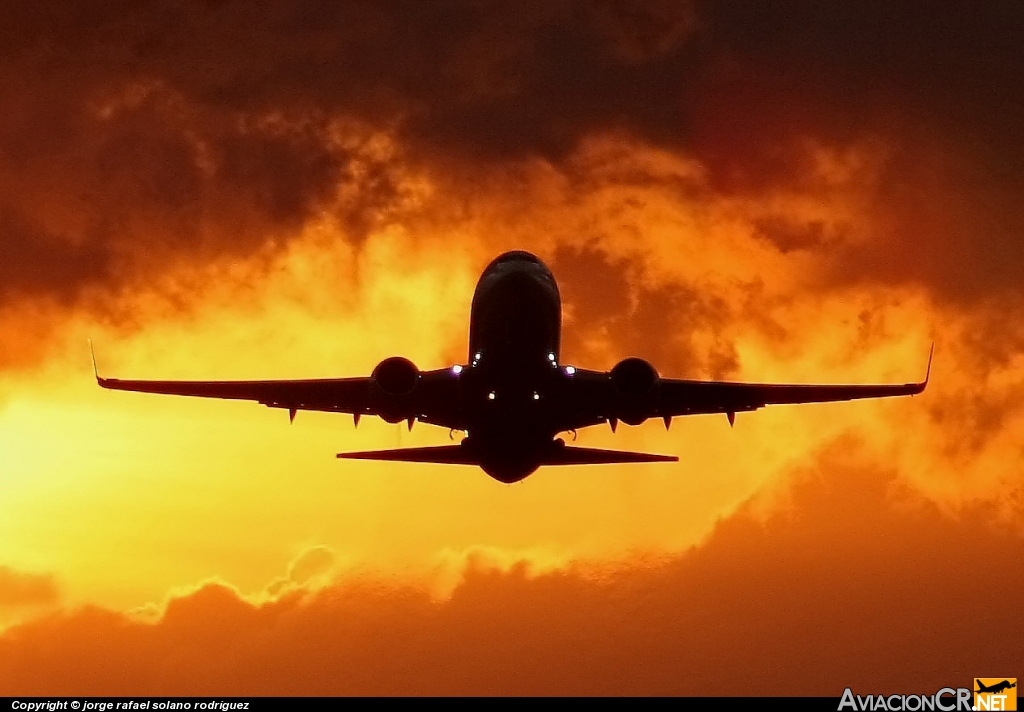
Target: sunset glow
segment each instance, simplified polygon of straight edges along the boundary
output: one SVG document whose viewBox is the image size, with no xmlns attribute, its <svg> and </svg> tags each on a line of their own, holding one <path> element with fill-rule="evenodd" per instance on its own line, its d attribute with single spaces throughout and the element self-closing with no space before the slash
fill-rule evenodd
<svg viewBox="0 0 1024 712">
<path fill-rule="evenodd" d="M 839 26 L 813 3 L 795 3 L 785 18 L 769 7 L 752 27 L 737 4 L 556 2 L 544 9 L 456 2 L 451 17 L 432 4 L 149 3 L 130 9 L 85 2 L 52 14 L 15 1 L 0 69 L 0 618 L 0 694 L 808 694 L 838 696 L 851 684 L 866 692 L 926 692 L 1020 669 L 1024 429 L 1024 160 L 1022 14 L 1007 17 L 983 3 L 967 17 L 904 23 L 851 2 Z M 247 403 L 104 391 L 94 382 L 87 340 L 92 338 L 101 374 L 125 378 L 250 379 L 364 376 L 383 358 L 401 354 L 423 369 L 465 364 L 472 288 L 488 260 L 508 249 L 532 250 L 551 267 L 563 295 L 562 364 L 604 370 L 629 355 L 645 357 L 665 376 L 792 383 L 904 383 L 923 379 L 930 343 L 936 348 L 928 391 L 915 398 L 766 408 L 736 417 L 702 416 L 580 431 L 578 445 L 678 454 L 680 463 L 544 468 L 517 485 L 500 485 L 473 467 L 335 460 L 335 452 L 449 443 L 446 430 L 333 414 L 283 411 Z M 736 673 L 736 688 L 714 685 Z"/>
</svg>

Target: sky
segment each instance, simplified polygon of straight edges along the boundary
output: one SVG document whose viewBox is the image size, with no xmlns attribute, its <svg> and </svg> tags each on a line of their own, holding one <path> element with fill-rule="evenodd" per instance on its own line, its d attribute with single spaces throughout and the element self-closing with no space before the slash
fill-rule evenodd
<svg viewBox="0 0 1024 712">
<path fill-rule="evenodd" d="M 522 2 L 97 2 L 46 4 L 12 0 L 0 25 L 0 587 L 0 695 L 755 694 L 927 693 L 1020 672 L 1024 419 L 1024 146 L 1024 11 L 1018 3 L 986 1 L 950 8 L 923 2 Z M 580 431 L 579 444 L 676 454 L 675 464 L 543 468 L 515 486 L 497 483 L 475 468 L 336 460 L 337 451 L 448 443 L 444 430 L 303 411 L 290 426 L 284 412 L 246 403 L 103 391 L 94 383 L 87 339 L 93 340 L 101 373 L 124 378 L 246 379 L 366 376 L 381 359 L 401 354 L 427 370 L 465 361 L 471 293 L 484 265 L 505 249 L 530 249 L 550 266 L 563 293 L 563 362 L 600 370 L 641 355 L 665 376 L 796 383 L 902 383 L 922 379 L 931 343 L 936 351 L 928 389 L 917 398 L 768 408 L 738 415 L 734 429 L 720 415 Z"/>
</svg>

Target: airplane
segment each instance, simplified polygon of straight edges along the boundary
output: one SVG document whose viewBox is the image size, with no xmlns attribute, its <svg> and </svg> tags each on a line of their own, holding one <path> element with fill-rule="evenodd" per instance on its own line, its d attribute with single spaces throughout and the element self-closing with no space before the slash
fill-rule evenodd
<svg viewBox="0 0 1024 712">
<path fill-rule="evenodd" d="M 980 680 L 976 681 L 979 689 L 975 691 L 978 693 L 989 693 L 998 694 L 1017 686 L 1016 682 L 1012 683 L 1004 679 L 1003 681 L 989 686 L 984 685 Z"/>
<path fill-rule="evenodd" d="M 538 256 L 518 249 L 500 254 L 485 268 L 475 289 L 470 313 L 468 362 L 425 372 L 398 355 L 383 359 L 368 377 L 329 379 L 242 381 L 184 381 L 128 380 L 100 377 L 93 352 L 94 376 L 103 389 L 255 401 L 270 407 L 287 409 L 292 422 L 298 410 L 350 413 L 356 426 L 363 415 L 377 416 L 390 423 L 407 422 L 410 429 L 418 421 L 466 434 L 459 444 L 340 453 L 337 458 L 474 465 L 503 484 L 521 481 L 542 466 L 679 461 L 676 456 L 569 446 L 557 435 L 607 423 L 614 433 L 619 422 L 636 426 L 652 418 L 662 419 L 667 429 L 675 416 L 725 413 L 731 426 L 738 412 L 751 411 L 770 404 L 792 404 L 912 395 L 924 392 L 930 374 L 931 353 L 924 381 L 899 385 L 826 385 L 768 384 L 662 378 L 649 362 L 639 357 L 624 358 L 609 371 L 589 370 L 560 362 L 561 296 L 553 274 Z"/>
</svg>

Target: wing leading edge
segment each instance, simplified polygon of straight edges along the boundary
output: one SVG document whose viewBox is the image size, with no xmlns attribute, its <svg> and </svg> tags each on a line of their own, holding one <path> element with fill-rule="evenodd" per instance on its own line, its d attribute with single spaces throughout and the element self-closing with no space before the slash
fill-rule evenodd
<svg viewBox="0 0 1024 712">
<path fill-rule="evenodd" d="M 287 409 L 293 418 L 296 411 L 303 410 L 348 413 L 355 415 L 390 415 L 382 412 L 381 403 L 373 387 L 373 379 L 369 377 L 330 379 L 205 381 L 171 380 L 129 380 L 103 377 L 99 375 L 93 353 L 94 372 L 98 385 L 107 389 L 158 394 L 253 401 L 272 407 Z M 415 398 L 401 404 L 401 411 L 396 420 L 414 419 L 454 428 L 464 427 L 458 413 L 453 411 L 453 390 L 456 386 L 449 369 L 421 372 Z"/>
<path fill-rule="evenodd" d="M 667 426 L 673 416 L 698 414 L 727 413 L 731 424 L 737 412 L 751 411 L 768 405 L 830 402 L 921 394 L 928 385 L 934 348 L 932 344 L 924 381 L 902 384 L 848 385 L 775 384 L 675 379 L 658 379 L 654 391 L 635 401 L 626 401 L 616 391 L 607 372 L 574 369 L 573 384 L 556 410 L 561 430 L 572 430 L 604 422 L 640 422 L 648 418 L 663 418 Z M 93 368 L 97 382 L 102 388 L 147 393 L 255 401 L 267 406 L 288 409 L 292 419 L 298 410 L 352 413 L 358 422 L 359 415 L 378 415 L 392 422 L 417 420 L 458 430 L 467 430 L 468 421 L 458 405 L 458 381 L 452 368 L 420 372 L 414 396 L 400 405 L 401 414 L 384 410 L 372 377 L 330 379 L 217 381 L 129 380 L 100 377 L 93 352 Z M 460 445 L 428 448 L 338 454 L 343 458 L 467 464 L 479 464 L 479 458 Z M 672 461 L 677 457 L 566 446 L 548 453 L 542 464 L 553 465 Z"/>
<path fill-rule="evenodd" d="M 364 412 L 369 408 L 369 378 L 260 381 L 183 381 L 125 380 L 98 376 L 97 380 L 100 386 L 108 389 L 149 393 L 227 399 L 251 400 L 273 407 L 355 413 Z"/>
<path fill-rule="evenodd" d="M 929 380 L 934 347 L 933 343 L 930 352 L 924 381 L 902 384 L 843 385 L 768 384 L 668 379 L 660 381 L 659 417 L 697 413 L 735 412 L 754 410 L 767 405 L 833 402 L 860 399 L 915 395 L 924 391 Z"/>
<path fill-rule="evenodd" d="M 721 413 L 728 414 L 731 422 L 737 412 L 752 411 L 768 405 L 833 402 L 860 399 L 915 395 L 924 391 L 928 383 L 935 344 L 930 350 L 924 381 L 903 384 L 835 385 L 750 383 L 660 378 L 652 392 L 632 402 L 616 393 L 607 372 L 577 370 L 576 398 L 577 405 L 568 429 L 582 427 L 606 421 L 610 422 L 662 418 L 668 422 L 674 416 Z"/>
</svg>

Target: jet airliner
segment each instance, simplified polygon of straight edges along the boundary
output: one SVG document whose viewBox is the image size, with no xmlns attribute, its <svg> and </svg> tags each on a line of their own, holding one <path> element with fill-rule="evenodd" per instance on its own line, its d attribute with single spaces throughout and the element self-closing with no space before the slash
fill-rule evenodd
<svg viewBox="0 0 1024 712">
<path fill-rule="evenodd" d="M 662 378 L 647 360 L 631 356 L 619 362 L 609 371 L 592 371 L 560 362 L 561 298 L 555 279 L 543 262 L 531 253 L 517 250 L 500 255 L 486 267 L 476 287 L 471 306 L 468 361 L 446 368 L 422 371 L 407 359 L 396 355 L 382 360 L 366 378 L 245 381 L 179 381 L 125 380 L 95 375 L 100 386 L 110 389 L 163 394 L 246 400 L 288 410 L 291 420 L 300 409 L 352 414 L 356 425 L 363 415 L 377 416 L 391 423 L 418 421 L 466 433 L 460 444 L 340 453 L 339 458 L 476 465 L 496 480 L 507 483 L 519 482 L 542 466 L 677 461 L 676 456 L 569 446 L 557 435 L 604 423 L 614 431 L 619 422 L 634 426 L 654 417 L 663 420 L 667 429 L 674 416 L 725 413 L 731 425 L 737 412 L 751 411 L 770 404 L 792 404 L 913 395 L 925 390 L 930 372 L 931 354 L 923 382 L 888 385 L 830 385 L 768 384 Z"/>
</svg>

